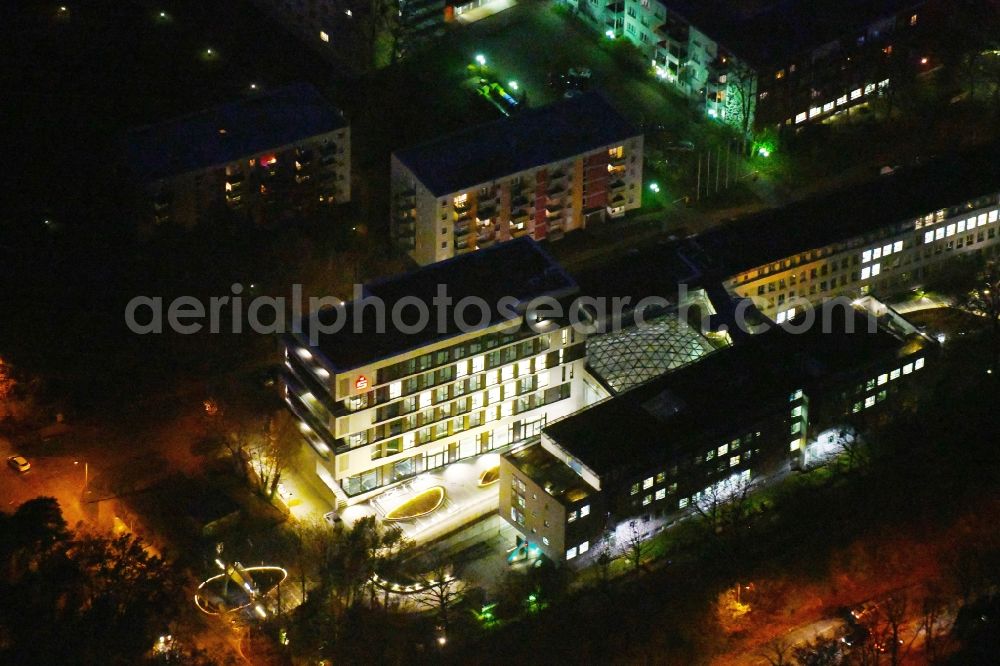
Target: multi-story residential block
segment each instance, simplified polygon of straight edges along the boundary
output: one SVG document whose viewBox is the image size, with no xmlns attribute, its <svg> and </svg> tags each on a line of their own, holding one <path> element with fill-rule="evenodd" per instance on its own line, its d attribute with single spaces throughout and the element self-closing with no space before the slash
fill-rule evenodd
<svg viewBox="0 0 1000 666">
<path fill-rule="evenodd" d="M 870 294 L 886 299 L 926 283 L 941 264 L 954 256 L 975 253 L 991 257 L 1000 251 L 1000 169 L 992 147 L 983 151 L 935 161 L 922 167 L 901 170 L 872 182 L 742 221 L 737 225 L 701 236 L 693 244 L 700 254 L 714 258 L 710 271 L 723 280 L 723 285 L 732 295 L 752 299 L 762 313 L 780 323 L 804 309 L 834 296 L 854 298 Z"/>
<path fill-rule="evenodd" d="M 126 162 L 141 191 L 142 208 L 154 223 L 170 222 L 189 227 L 214 216 L 228 214 L 258 222 L 275 220 L 291 211 L 312 212 L 350 200 L 350 129 L 342 114 L 308 84 L 295 84 L 162 123 L 131 130 L 127 137 Z"/>
<path fill-rule="evenodd" d="M 926 0 L 878 0 L 769 2 L 665 0 L 623 0 L 605 3 L 594 0 L 566 0 L 607 36 L 628 39 L 642 52 L 657 75 L 704 107 L 706 114 L 740 127 L 793 125 L 825 118 L 882 94 L 893 77 L 891 70 L 901 62 L 918 72 L 922 58 L 889 59 L 903 48 L 910 55 L 927 33 L 922 17 Z"/>
<path fill-rule="evenodd" d="M 643 137 L 597 93 L 584 95 L 449 135 L 416 147 L 393 153 L 391 161 L 391 222 L 394 239 L 422 266 L 523 236 L 553 240 L 607 216 L 616 217 L 641 205 Z"/>
<path fill-rule="evenodd" d="M 815 326 L 793 332 L 779 327 L 713 353 L 699 361 L 544 427 L 540 439 L 502 455 L 500 474 L 500 515 L 518 531 L 521 542 L 535 546 L 556 562 L 579 564 L 606 547 L 619 547 L 634 534 L 647 536 L 665 524 L 710 502 L 717 502 L 802 464 L 807 447 L 817 434 L 871 415 L 923 373 L 936 345 L 897 316 L 891 324 L 880 328 L 874 316 L 858 311 L 845 299 L 826 310 L 830 327 Z"/>
<path fill-rule="evenodd" d="M 401 0 L 391 5 L 381 5 L 350 0 L 252 0 L 268 16 L 280 24 L 301 42 L 348 74 L 356 74 L 374 67 L 386 66 L 399 57 L 405 57 L 427 43 L 444 35 L 450 22 L 472 10 L 489 5 L 496 0 L 468 0 L 464 2 L 453 2 L 449 0 Z M 373 17 L 372 10 L 380 13 Z"/>
<path fill-rule="evenodd" d="M 313 473 L 340 503 L 355 504 L 407 479 L 522 442 L 537 435 L 545 424 L 607 395 L 585 372 L 585 343 L 565 319 L 525 320 L 527 304 L 539 297 L 565 299 L 574 295 L 578 287 L 532 240 L 525 238 L 365 286 L 363 296 L 339 310 L 331 308 L 306 319 L 300 333 L 285 338 L 285 396 L 311 448 L 308 473 Z M 443 315 L 436 305 L 441 285 L 455 304 Z M 336 332 L 320 332 L 320 325 L 329 329 L 343 313 L 342 327 Z M 419 302 L 428 307 L 429 319 L 419 321 Z M 477 299 L 482 305 L 463 306 L 463 299 Z"/>
</svg>

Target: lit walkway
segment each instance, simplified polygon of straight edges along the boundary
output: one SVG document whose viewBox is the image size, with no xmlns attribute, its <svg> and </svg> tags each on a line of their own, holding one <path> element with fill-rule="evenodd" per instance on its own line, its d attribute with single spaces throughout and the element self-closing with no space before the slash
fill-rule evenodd
<svg viewBox="0 0 1000 666">
<path fill-rule="evenodd" d="M 460 23 L 465 24 L 470 24 L 496 14 L 513 7 L 517 4 L 516 0 L 492 0 L 492 1 L 474 9 L 466 11 L 461 14 L 456 16 L 456 20 Z"/>
</svg>

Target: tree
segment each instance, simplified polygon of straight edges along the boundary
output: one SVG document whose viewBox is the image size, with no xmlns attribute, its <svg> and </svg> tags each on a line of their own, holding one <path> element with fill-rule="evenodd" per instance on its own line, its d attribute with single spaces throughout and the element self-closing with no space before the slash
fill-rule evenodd
<svg viewBox="0 0 1000 666">
<path fill-rule="evenodd" d="M 953 298 L 955 306 L 982 318 L 987 322 L 991 339 L 993 372 L 1000 372 L 1000 260 L 984 260 L 976 254 L 957 261 L 948 262 L 948 266 L 942 266 L 929 283 L 930 288 L 940 291 Z"/>
<path fill-rule="evenodd" d="M 760 655 L 763 658 L 772 666 L 791 666 L 793 662 L 792 659 L 793 645 L 783 637 L 778 636 L 772 639 L 766 643 Z"/>
<path fill-rule="evenodd" d="M 929 586 L 921 605 L 921 611 L 918 628 L 918 633 L 923 633 L 924 641 L 924 654 L 928 663 L 937 663 L 949 647 L 952 624 L 944 619 L 952 615 L 948 611 L 948 603 L 945 596 L 934 586 Z"/>
<path fill-rule="evenodd" d="M 638 524 L 638 520 L 631 520 L 623 542 L 620 545 L 620 552 L 632 566 L 636 571 L 640 568 L 642 560 L 644 544 L 645 540 Z"/>
<path fill-rule="evenodd" d="M 811 644 L 793 648 L 794 662 L 801 666 L 836 666 L 842 663 L 840 652 L 840 645 L 836 639 L 830 638 L 816 637 Z"/>
<path fill-rule="evenodd" d="M 449 611 L 461 597 L 465 587 L 461 580 L 455 577 L 451 564 L 441 557 L 435 556 L 431 569 L 418 577 L 419 582 L 426 588 L 415 597 L 416 602 L 422 606 L 432 609 L 436 612 L 438 624 L 443 631 L 447 631 L 450 623 Z"/>
<path fill-rule="evenodd" d="M 261 437 L 254 444 L 246 449 L 246 454 L 259 490 L 268 499 L 273 498 L 284 470 L 294 458 L 301 444 L 301 439 L 296 431 L 295 420 L 287 411 L 282 410 L 268 415 L 264 420 Z"/>
<path fill-rule="evenodd" d="M 725 99 L 725 121 L 741 132 L 741 136 L 746 137 L 750 136 L 752 132 L 756 105 L 757 89 L 757 76 L 755 71 L 750 67 L 730 57 L 726 76 Z"/>
<path fill-rule="evenodd" d="M 399 49 L 399 41 L 402 34 L 401 9 L 399 0 L 353 0 L 350 4 L 350 18 L 358 34 L 360 43 L 359 53 L 362 59 L 361 66 L 366 71 L 386 66 L 397 60 Z"/>
<path fill-rule="evenodd" d="M 908 650 L 909 645 L 905 651 L 902 647 L 902 640 L 901 633 L 907 617 L 908 599 L 904 593 L 900 592 L 893 595 L 884 601 L 881 607 L 884 616 L 887 629 L 887 648 L 892 666 L 897 666 Z"/>
<path fill-rule="evenodd" d="M 0 661 L 4 663 L 62 663 L 69 654 L 77 664 L 139 664 L 160 631 L 177 617 L 183 599 L 176 586 L 177 577 L 170 566 L 159 557 L 149 554 L 140 540 L 128 534 L 117 538 L 68 532 L 55 499 L 43 498 L 23 504 L 14 514 L 0 520 L 0 538 L 9 573 L 0 582 Z M 31 548 L 33 555 L 25 559 L 18 551 Z"/>
<path fill-rule="evenodd" d="M 750 496 L 757 490 L 758 484 L 747 474 L 734 474 L 705 488 L 694 503 L 695 510 L 704 520 L 711 533 L 720 534 L 726 531 L 737 533 L 747 526 L 751 512 Z"/>
</svg>

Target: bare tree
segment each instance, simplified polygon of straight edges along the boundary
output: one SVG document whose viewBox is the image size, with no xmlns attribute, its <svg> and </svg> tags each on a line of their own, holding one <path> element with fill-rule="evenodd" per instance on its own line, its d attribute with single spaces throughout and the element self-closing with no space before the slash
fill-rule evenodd
<svg viewBox="0 0 1000 666">
<path fill-rule="evenodd" d="M 272 498 L 277 488 L 284 470 L 294 458 L 300 446 L 300 439 L 295 429 L 294 419 L 288 412 L 280 411 L 264 417 L 262 435 L 247 451 L 248 464 L 253 471 L 260 492 L 267 498 Z"/>
<path fill-rule="evenodd" d="M 853 472 L 865 466 L 870 457 L 870 450 L 865 440 L 855 428 L 843 428 L 837 433 L 839 458 L 845 463 L 847 472 Z"/>
<path fill-rule="evenodd" d="M 630 521 L 628 531 L 623 542 L 620 546 L 621 552 L 637 571 L 640 568 L 643 554 L 644 538 L 636 520 Z"/>
<path fill-rule="evenodd" d="M 747 474 L 734 474 L 711 485 L 702 491 L 693 505 L 698 514 L 704 519 L 707 527 L 716 535 L 728 530 L 739 533 L 747 524 L 751 513 L 750 495 L 757 490 L 758 484 Z"/>
<path fill-rule="evenodd" d="M 784 638 L 779 636 L 772 639 L 765 644 L 760 656 L 766 660 L 772 666 L 791 666 L 793 663 L 793 647 L 792 643 Z"/>
<path fill-rule="evenodd" d="M 435 611 L 440 627 L 446 631 L 449 625 L 450 615 L 450 610 L 463 594 L 465 586 L 459 578 L 455 577 L 452 566 L 448 561 L 441 557 L 435 557 L 432 568 L 417 578 L 424 587 L 424 591 L 415 596 L 415 601 L 420 605 Z"/>
<path fill-rule="evenodd" d="M 941 594 L 935 587 L 929 587 L 921 605 L 921 611 L 917 633 L 923 633 L 924 641 L 924 653 L 928 663 L 936 663 L 947 651 L 951 634 L 951 623 L 946 620 L 948 607 L 948 603 L 945 596 Z"/>
<path fill-rule="evenodd" d="M 885 618 L 887 645 L 884 646 L 889 655 L 891 666 L 898 666 L 906 651 L 902 649 L 902 632 L 907 617 L 908 599 L 905 593 L 900 592 L 893 595 L 884 601 L 881 608 Z"/>
</svg>

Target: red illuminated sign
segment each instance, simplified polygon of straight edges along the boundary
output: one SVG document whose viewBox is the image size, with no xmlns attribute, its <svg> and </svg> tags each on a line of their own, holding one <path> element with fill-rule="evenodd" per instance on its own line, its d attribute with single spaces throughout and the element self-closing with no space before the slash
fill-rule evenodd
<svg viewBox="0 0 1000 666">
<path fill-rule="evenodd" d="M 356 390 L 363 390 L 368 388 L 368 379 L 364 375 L 360 375 L 356 380 L 355 385 Z"/>
<path fill-rule="evenodd" d="M 275 155 L 269 155 L 260 158 L 260 165 L 263 167 L 267 167 L 272 165 L 276 163 L 277 159 Z"/>
</svg>

